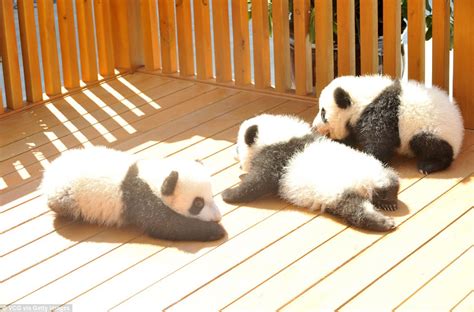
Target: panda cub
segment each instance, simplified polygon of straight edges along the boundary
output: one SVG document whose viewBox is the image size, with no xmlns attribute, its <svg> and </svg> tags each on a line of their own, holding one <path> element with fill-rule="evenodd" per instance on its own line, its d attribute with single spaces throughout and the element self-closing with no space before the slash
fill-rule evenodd
<svg viewBox="0 0 474 312">
<path fill-rule="evenodd" d="M 167 159 L 138 159 L 127 153 L 102 147 L 89 147 L 91 148 L 69 150 L 53 161 L 46 170 L 40 188 L 46 198 L 48 207 L 60 215 L 87 222 L 109 226 L 118 226 L 130 224 L 138 227 L 151 236 L 156 238 L 172 240 L 210 241 L 222 238 L 226 233 L 222 226 L 216 222 L 221 219 L 221 214 L 212 197 L 210 177 L 204 166 L 196 161 L 175 161 Z"/>
<path fill-rule="evenodd" d="M 310 125 L 295 117 L 278 115 L 267 115 L 263 114 L 247 120 L 240 125 L 237 141 L 237 156 L 243 170 L 248 172 L 237 187 L 225 190 L 222 195 L 224 201 L 231 203 L 252 201 L 265 194 L 277 194 L 284 199 L 296 205 L 313 209 L 321 209 L 346 220 L 349 224 L 370 230 L 385 231 L 395 228 L 393 219 L 376 210 L 375 206 L 388 210 L 396 210 L 399 181 L 396 173 L 371 156 L 312 132 Z"/>
<path fill-rule="evenodd" d="M 462 116 L 456 104 L 450 101 L 448 95 L 443 91 L 435 87 L 429 88 L 415 81 L 405 81 L 393 80 L 386 76 L 348 76 L 336 78 L 322 90 L 319 100 L 319 111 L 313 122 L 313 127 L 319 132 L 337 140 L 356 145 L 366 152 L 373 155 L 384 163 L 388 162 L 395 151 L 401 154 L 409 156 L 416 156 L 418 170 L 424 174 L 446 169 L 458 155 L 461 147 L 464 132 Z"/>
</svg>

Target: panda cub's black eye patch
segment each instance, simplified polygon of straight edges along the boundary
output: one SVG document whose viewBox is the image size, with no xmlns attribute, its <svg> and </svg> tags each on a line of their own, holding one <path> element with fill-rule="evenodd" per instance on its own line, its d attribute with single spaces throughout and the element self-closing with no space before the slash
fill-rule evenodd
<svg viewBox="0 0 474 312">
<path fill-rule="evenodd" d="M 328 122 L 326 118 L 326 112 L 324 108 L 322 108 L 321 111 L 321 118 L 324 123 L 327 123 Z"/>
<path fill-rule="evenodd" d="M 193 215 L 197 215 L 200 213 L 204 206 L 204 199 L 201 197 L 196 197 L 193 201 L 191 208 L 189 209 L 189 213 Z"/>
</svg>

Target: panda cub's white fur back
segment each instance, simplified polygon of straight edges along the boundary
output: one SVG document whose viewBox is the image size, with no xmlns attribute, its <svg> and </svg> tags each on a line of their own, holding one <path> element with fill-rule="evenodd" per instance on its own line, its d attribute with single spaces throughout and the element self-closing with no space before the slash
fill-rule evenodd
<svg viewBox="0 0 474 312">
<path fill-rule="evenodd" d="M 240 125 L 237 143 L 238 157 L 242 167 L 247 173 L 238 187 L 224 191 L 223 199 L 228 202 L 248 202 L 268 193 L 276 194 L 294 204 L 313 209 L 322 208 L 330 213 L 341 217 L 356 226 L 376 230 L 388 230 L 394 227 L 394 221 L 375 210 L 374 204 L 381 208 L 389 210 L 396 209 L 399 184 L 397 174 L 391 169 L 386 167 L 373 157 L 344 145 L 312 133 L 309 124 L 295 117 L 280 115 L 264 115 L 251 118 Z M 280 132 L 276 129 L 286 129 Z"/>
<path fill-rule="evenodd" d="M 203 165 L 192 160 L 154 159 L 140 159 L 133 155 L 99 146 L 67 151 L 52 162 L 45 172 L 40 188 L 46 198 L 48 207 L 60 215 L 96 224 L 111 226 L 120 226 L 126 224 L 132 224 L 142 229 L 151 236 L 174 240 L 211 240 L 218 239 L 225 235 L 224 229 L 214 221 L 219 221 L 221 217 L 220 212 L 213 199 L 209 173 Z"/>
<path fill-rule="evenodd" d="M 436 87 L 428 88 L 419 82 L 394 80 L 386 76 L 373 75 L 375 76 L 346 76 L 336 78 L 322 90 L 319 100 L 319 111 L 313 122 L 313 127 L 323 134 L 327 135 L 333 139 L 350 141 L 366 152 L 385 162 L 389 160 L 394 152 L 409 156 L 416 156 L 418 160 L 418 169 L 425 174 L 446 169 L 460 152 L 464 133 L 463 120 L 459 109 L 454 100 L 450 100 L 448 94 Z"/>
</svg>

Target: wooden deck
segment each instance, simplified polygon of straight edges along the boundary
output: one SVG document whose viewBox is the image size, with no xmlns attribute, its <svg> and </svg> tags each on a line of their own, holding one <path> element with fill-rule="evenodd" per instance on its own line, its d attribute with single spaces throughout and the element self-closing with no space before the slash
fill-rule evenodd
<svg viewBox="0 0 474 312">
<path fill-rule="evenodd" d="M 244 206 L 230 206 L 220 199 L 220 192 L 238 182 L 240 171 L 232 155 L 237 130 L 241 121 L 261 112 L 297 114 L 310 121 L 316 113 L 315 102 L 141 73 L 137 72 L 44 105 L 0 118 L 0 234 L 0 304 L 71 304 L 74 311 L 100 311 L 104 310 L 139 311 L 138 307 L 189 311 L 222 309 L 231 311 L 308 310 L 380 311 L 389 309 L 430 311 L 437 310 L 474 311 L 474 212 L 474 131 L 466 131 L 463 150 L 449 170 L 424 177 L 418 173 L 413 160 L 396 159 L 393 164 L 401 174 L 400 209 L 393 213 L 399 226 L 393 233 L 381 234 L 356 230 L 333 218 L 293 207 L 276 198 L 266 198 Z M 224 216 L 222 222 L 228 232 L 228 238 L 214 243 L 174 243 L 151 239 L 132 229 L 107 228 L 77 223 L 55 217 L 42 202 L 36 190 L 44 168 L 63 151 L 83 145 L 105 145 L 134 153 L 160 157 L 180 155 L 200 159 L 213 170 L 213 190 Z"/>
</svg>

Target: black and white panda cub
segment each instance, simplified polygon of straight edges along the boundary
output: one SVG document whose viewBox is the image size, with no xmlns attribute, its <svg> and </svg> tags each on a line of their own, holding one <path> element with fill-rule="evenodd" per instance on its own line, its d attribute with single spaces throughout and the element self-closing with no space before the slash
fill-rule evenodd
<svg viewBox="0 0 474 312">
<path fill-rule="evenodd" d="M 333 139 L 350 142 L 383 162 L 388 162 L 395 151 L 404 155 L 417 157 L 418 162 L 417 166 L 419 171 L 425 174 L 446 169 L 458 155 L 461 147 L 464 132 L 462 116 L 456 104 L 449 100 L 447 93 L 435 87 L 429 88 L 415 81 L 405 81 L 393 80 L 388 76 L 348 76 L 336 78 L 322 90 L 319 100 L 319 111 L 313 122 L 313 127 L 319 132 L 328 136 Z"/>
<path fill-rule="evenodd" d="M 226 233 L 223 227 L 217 223 L 221 218 L 220 211 L 213 201 L 209 174 L 198 161 L 159 159 L 138 159 L 127 153 L 102 147 L 89 147 L 91 148 L 69 150 L 53 161 L 46 170 L 40 187 L 47 200 L 48 207 L 60 215 L 91 223 L 112 226 L 119 226 L 129 224 L 136 226 L 152 237 L 171 240 L 211 241 L 222 238 Z"/>
<path fill-rule="evenodd" d="M 263 114 L 247 120 L 240 125 L 237 141 L 237 157 L 243 170 L 248 172 L 237 187 L 225 190 L 222 195 L 225 202 L 249 202 L 265 194 L 277 194 L 284 199 L 298 206 L 308 207 L 312 210 L 321 209 L 346 220 L 349 224 L 370 230 L 385 231 L 395 228 L 393 219 L 376 210 L 375 206 L 388 210 L 396 210 L 399 181 L 396 173 L 371 156 L 312 132 L 309 124 L 295 117 L 280 115 L 269 115 Z"/>
</svg>

